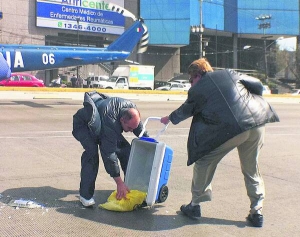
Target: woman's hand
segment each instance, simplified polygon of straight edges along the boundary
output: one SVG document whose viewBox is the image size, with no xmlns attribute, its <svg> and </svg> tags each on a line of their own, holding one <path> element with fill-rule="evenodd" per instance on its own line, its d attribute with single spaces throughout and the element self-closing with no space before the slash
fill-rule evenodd
<svg viewBox="0 0 300 237">
<path fill-rule="evenodd" d="M 164 116 L 166 117 L 162 117 L 160 121 L 161 121 L 161 123 L 165 124 L 165 125 L 169 123 L 170 122 L 169 117 L 170 116 Z"/>
</svg>

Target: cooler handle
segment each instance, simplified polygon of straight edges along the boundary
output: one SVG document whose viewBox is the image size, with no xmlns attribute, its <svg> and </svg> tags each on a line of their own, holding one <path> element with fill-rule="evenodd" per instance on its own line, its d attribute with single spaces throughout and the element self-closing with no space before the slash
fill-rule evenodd
<svg viewBox="0 0 300 237">
<path fill-rule="evenodd" d="M 149 120 L 159 120 L 160 122 L 161 118 L 162 117 L 148 117 L 143 124 L 143 129 L 139 136 L 137 137 L 141 137 L 145 131 L 146 129 L 146 124 L 147 124 Z M 155 140 L 158 140 L 159 136 L 166 130 L 169 124 L 168 122 L 162 129 L 162 130 L 159 131 L 155 138 Z"/>
</svg>

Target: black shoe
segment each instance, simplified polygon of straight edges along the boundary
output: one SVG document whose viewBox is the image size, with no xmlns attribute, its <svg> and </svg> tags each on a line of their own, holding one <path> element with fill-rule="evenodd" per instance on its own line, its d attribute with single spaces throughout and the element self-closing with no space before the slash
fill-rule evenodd
<svg viewBox="0 0 300 237">
<path fill-rule="evenodd" d="M 197 219 L 196 220 L 200 219 L 201 215 L 201 212 L 200 205 L 192 206 L 191 203 L 187 205 L 182 205 L 180 209 L 185 215 L 193 219 Z"/>
<path fill-rule="evenodd" d="M 263 225 L 263 215 L 259 214 L 249 214 L 247 218 L 247 220 L 251 223 L 253 227 L 262 227 Z"/>
</svg>

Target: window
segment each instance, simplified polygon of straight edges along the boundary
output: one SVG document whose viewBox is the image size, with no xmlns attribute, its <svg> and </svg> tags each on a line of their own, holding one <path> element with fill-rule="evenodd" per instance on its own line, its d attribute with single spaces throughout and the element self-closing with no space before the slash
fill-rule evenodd
<svg viewBox="0 0 300 237">
<path fill-rule="evenodd" d="M 118 83 L 120 83 L 124 84 L 125 83 L 125 79 L 124 78 L 120 78 L 118 81 Z"/>
<path fill-rule="evenodd" d="M 31 81 L 32 80 L 30 76 L 25 76 L 27 75 L 23 76 L 23 80 L 26 81 Z"/>
<path fill-rule="evenodd" d="M 20 81 L 19 76 L 16 75 L 11 77 L 11 81 Z"/>
</svg>

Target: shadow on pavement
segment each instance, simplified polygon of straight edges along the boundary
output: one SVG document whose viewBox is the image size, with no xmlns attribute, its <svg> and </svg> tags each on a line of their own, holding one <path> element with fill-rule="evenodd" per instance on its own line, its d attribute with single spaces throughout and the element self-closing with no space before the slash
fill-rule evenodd
<svg viewBox="0 0 300 237">
<path fill-rule="evenodd" d="M 247 224 L 243 221 L 236 221 L 212 218 L 202 217 L 200 221 L 192 220 L 183 215 L 179 211 L 175 214 L 171 214 L 167 211 L 163 211 L 159 212 L 161 208 L 165 208 L 166 205 L 156 204 L 152 207 L 146 207 L 130 212 L 114 212 L 105 210 L 98 207 L 99 204 L 106 202 L 107 197 L 112 193 L 112 190 L 100 190 L 95 192 L 95 200 L 97 205 L 91 208 L 86 208 L 82 206 L 78 199 L 78 190 L 64 190 L 53 188 L 49 186 L 45 186 L 43 187 L 28 187 L 12 189 L 9 189 L 2 192 L 0 198 L 0 203 L 8 204 L 12 199 L 22 199 L 31 200 L 41 204 L 46 208 L 54 208 L 57 212 L 62 213 L 87 220 L 112 226 L 135 230 L 152 231 L 158 231 L 176 229 L 188 225 L 208 224 L 211 225 L 234 225 L 240 228 L 244 228 Z"/>
</svg>

